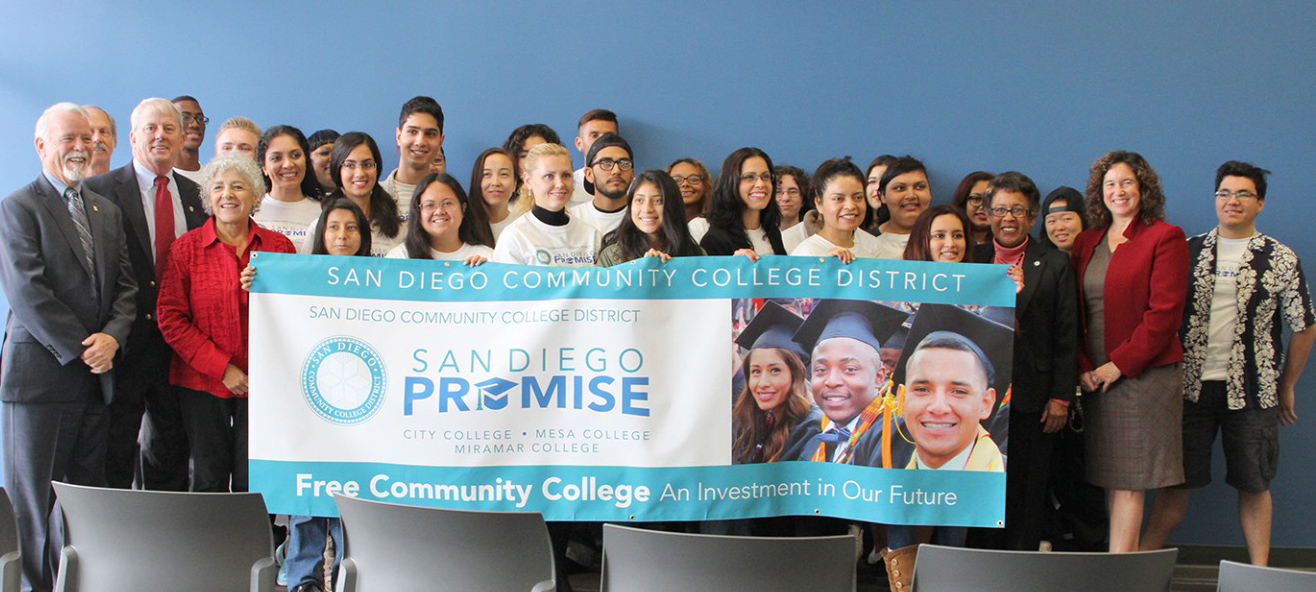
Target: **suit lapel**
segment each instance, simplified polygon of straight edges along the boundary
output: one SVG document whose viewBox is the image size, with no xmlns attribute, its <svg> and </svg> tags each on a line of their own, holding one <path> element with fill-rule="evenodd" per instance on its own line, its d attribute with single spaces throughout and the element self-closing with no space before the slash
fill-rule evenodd
<svg viewBox="0 0 1316 592">
<path fill-rule="evenodd" d="M 1016 318 L 1021 317 L 1023 312 L 1027 307 L 1036 291 L 1043 271 L 1043 266 L 1041 259 L 1045 249 L 1034 239 L 1030 238 L 1025 249 L 1025 255 L 1022 264 L 1024 276 L 1024 289 L 1017 295 L 1016 306 Z"/>
<path fill-rule="evenodd" d="M 184 213 L 187 229 L 192 230 L 202 225 L 207 218 L 201 203 L 201 190 L 196 183 L 174 172 L 175 182 L 179 189 L 179 197 Z"/>
<path fill-rule="evenodd" d="M 150 240 L 150 233 L 142 203 L 142 196 L 133 165 L 130 163 L 119 170 L 122 177 L 116 185 L 116 194 L 114 198 L 133 230 L 133 234 L 137 237 L 139 243 L 138 247 L 149 256 L 154 253 Z"/>
<path fill-rule="evenodd" d="M 92 276 L 92 270 L 87 268 L 87 261 L 76 226 L 68 209 L 66 200 L 56 190 L 43 175 L 37 184 L 37 189 L 43 198 L 39 200 L 49 213 L 81 265 L 88 274 Z"/>
<path fill-rule="evenodd" d="M 88 190 L 84 190 L 83 196 L 86 207 L 94 247 L 96 251 L 95 255 L 97 268 L 96 281 L 101 293 L 105 295 L 107 288 L 113 288 L 106 285 L 109 270 L 113 269 L 117 270 L 119 253 L 113 252 L 104 246 L 113 244 L 108 240 L 110 229 L 107 225 L 106 212 L 102 206 L 102 197 Z"/>
</svg>

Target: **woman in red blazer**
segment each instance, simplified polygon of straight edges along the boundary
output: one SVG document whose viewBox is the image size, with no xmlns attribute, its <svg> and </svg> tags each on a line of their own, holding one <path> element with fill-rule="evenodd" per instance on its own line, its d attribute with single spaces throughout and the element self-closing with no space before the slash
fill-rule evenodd
<svg viewBox="0 0 1316 592">
<path fill-rule="evenodd" d="M 1183 354 L 1178 338 L 1187 285 L 1188 251 L 1184 233 L 1179 227 L 1164 223 L 1164 198 L 1156 173 L 1138 153 L 1115 150 L 1093 164 L 1086 193 L 1091 228 L 1078 236 L 1071 251 L 1084 311 L 1086 334 L 1080 354 L 1080 380 L 1085 389 L 1094 393 L 1088 406 L 1088 481 L 1108 489 L 1111 552 L 1137 551 L 1146 490 L 1183 483 L 1181 435 L 1182 383 L 1179 366 Z"/>
</svg>

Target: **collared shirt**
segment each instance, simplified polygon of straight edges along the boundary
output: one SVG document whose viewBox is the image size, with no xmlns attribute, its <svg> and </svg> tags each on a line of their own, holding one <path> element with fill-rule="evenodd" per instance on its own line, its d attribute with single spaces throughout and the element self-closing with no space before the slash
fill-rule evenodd
<svg viewBox="0 0 1316 592">
<path fill-rule="evenodd" d="M 1228 409 L 1243 409 L 1251 396 L 1262 409 L 1276 406 L 1283 350 L 1281 316 L 1294 332 L 1316 324 L 1316 311 L 1297 256 L 1291 249 L 1266 235 L 1258 233 L 1251 238 L 1239 262 L 1237 272 L 1237 313 L 1226 381 Z M 1219 241 L 1217 228 L 1188 239 L 1191 270 L 1180 337 L 1184 348 L 1185 397 L 1196 402 L 1201 392 L 1202 372 L 1208 349 L 1211 307 L 1216 281 L 1216 248 Z"/>
<path fill-rule="evenodd" d="M 281 234 L 262 228 L 253 221 L 249 223 L 248 244 L 244 253 L 237 253 L 235 247 L 221 242 L 214 228 L 214 218 L 210 218 L 203 225 L 179 238 L 170 248 L 168 265 L 162 279 L 157 307 L 160 330 L 174 352 L 170 370 L 170 383 L 224 398 L 246 395 L 234 395 L 221 383 L 224 371 L 229 363 L 247 372 L 248 293 L 240 288 L 239 275 L 254 251 L 295 253 L 292 243 Z"/>
<path fill-rule="evenodd" d="M 850 446 L 850 437 L 838 442 L 828 462 L 835 462 Z M 862 414 L 856 416 L 844 426 L 852 435 L 859 426 Z M 823 433 L 831 433 L 837 431 L 835 424 L 833 424 Z"/>
<path fill-rule="evenodd" d="M 43 169 L 42 173 L 55 189 L 58 195 L 63 199 L 65 191 L 70 187 L 61 181 L 49 172 Z M 72 187 L 80 191 L 80 184 L 74 184 Z"/>
<path fill-rule="evenodd" d="M 142 198 L 143 211 L 149 231 L 150 244 L 155 245 L 156 227 L 155 208 L 156 194 L 155 179 L 158 175 L 145 167 L 134 159 L 132 163 L 137 179 Z M 173 174 L 166 174 L 167 186 L 171 196 L 174 210 L 174 233 L 175 238 L 181 237 L 187 230 L 187 224 L 177 184 Z M 150 250 L 154 258 L 154 249 Z"/>
</svg>

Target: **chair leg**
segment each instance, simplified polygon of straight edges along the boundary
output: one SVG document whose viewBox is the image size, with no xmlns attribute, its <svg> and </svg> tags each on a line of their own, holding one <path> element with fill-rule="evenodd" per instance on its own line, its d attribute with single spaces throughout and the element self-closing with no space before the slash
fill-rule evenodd
<svg viewBox="0 0 1316 592">
<path fill-rule="evenodd" d="M 889 587 L 892 592 L 908 592 L 911 588 L 914 567 L 919 545 L 915 544 L 893 550 L 888 548 L 881 552 L 886 565 Z"/>
</svg>

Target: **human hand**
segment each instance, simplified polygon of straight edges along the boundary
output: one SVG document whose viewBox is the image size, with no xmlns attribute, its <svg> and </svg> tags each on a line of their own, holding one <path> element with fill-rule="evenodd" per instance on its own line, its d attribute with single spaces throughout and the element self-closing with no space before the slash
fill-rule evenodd
<svg viewBox="0 0 1316 592">
<path fill-rule="evenodd" d="M 743 256 L 747 258 L 752 262 L 758 262 L 760 258 L 759 254 L 752 249 L 744 248 L 745 249 L 740 249 L 734 252 L 732 256 Z"/>
<path fill-rule="evenodd" d="M 236 395 L 245 395 L 248 391 L 248 378 L 246 373 L 232 364 L 228 364 L 225 369 L 221 380 L 224 385 L 232 393 Z"/>
<path fill-rule="evenodd" d="M 255 265 L 249 264 L 240 272 L 240 285 L 243 290 L 249 292 L 256 273 Z"/>
<path fill-rule="evenodd" d="M 102 374 L 112 369 L 113 365 L 113 358 L 117 351 L 119 344 L 115 338 L 105 333 L 98 332 L 89 336 L 81 342 L 86 348 L 79 358 L 90 367 L 93 374 Z"/>
<path fill-rule="evenodd" d="M 827 258 L 834 256 L 841 260 L 843 264 L 851 264 L 857 257 L 851 250 L 839 247 L 837 247 L 829 250 L 826 254 Z"/>
<path fill-rule="evenodd" d="M 1041 421 L 1044 433 L 1054 433 L 1061 429 L 1065 424 L 1068 418 L 1068 409 L 1064 404 L 1057 400 L 1049 400 L 1044 409 Z"/>
</svg>

